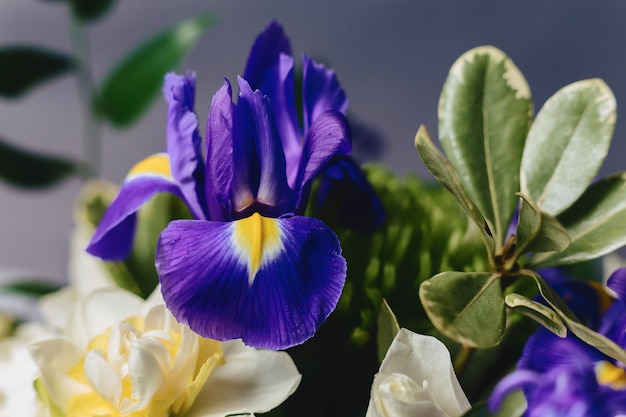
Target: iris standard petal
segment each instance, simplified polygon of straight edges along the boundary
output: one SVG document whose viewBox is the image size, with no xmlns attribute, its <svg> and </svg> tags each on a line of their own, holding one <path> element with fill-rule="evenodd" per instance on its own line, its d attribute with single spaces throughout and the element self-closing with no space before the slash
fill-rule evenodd
<svg viewBox="0 0 626 417">
<path fill-rule="evenodd" d="M 267 71 L 274 66 L 281 54 L 291 55 L 291 46 L 289 40 L 286 36 L 280 22 L 272 21 L 264 31 L 258 35 L 251 49 L 246 65 L 243 76 L 249 83 L 253 90 L 260 89 Z"/>
<path fill-rule="evenodd" d="M 108 208 L 101 220 L 86 250 L 91 254 L 106 260 L 120 260 L 128 256 L 132 247 L 136 219 L 135 216 L 140 207 L 144 204 L 155 194 L 161 192 L 168 192 L 184 198 L 178 186 L 171 176 L 168 154 L 163 153 L 157 153 L 143 160 L 134 166 L 127 176 L 118 195 Z"/>
<path fill-rule="evenodd" d="M 622 303 L 626 304 L 626 268 L 619 268 L 611 274 L 607 282 L 607 286 L 612 289 L 621 301 Z"/>
<path fill-rule="evenodd" d="M 296 194 L 296 213 L 304 209 L 308 195 L 310 182 L 320 171 L 329 160 L 336 155 L 349 155 L 351 151 L 350 129 L 347 121 L 345 117 L 342 113 L 334 111 L 327 111 L 321 115 L 316 119 L 306 135 L 304 146 L 300 163 L 299 172 L 295 190 Z"/>
<path fill-rule="evenodd" d="M 231 210 L 230 189 L 233 178 L 233 121 L 234 105 L 232 101 L 232 92 L 230 83 L 226 79 L 223 86 L 217 91 L 212 100 L 206 128 L 206 150 L 207 158 L 205 179 L 207 204 L 210 220 L 221 221 L 226 221 Z"/>
<path fill-rule="evenodd" d="M 304 113 L 304 125 L 305 131 L 327 110 L 337 111 L 345 115 L 348 107 L 348 100 L 344 91 L 341 87 L 334 71 L 327 69 L 324 65 L 317 63 L 303 54 L 303 84 L 302 89 Z"/>
<path fill-rule="evenodd" d="M 241 339 L 250 346 L 273 349 L 282 349 L 302 343 L 312 336 L 336 306 L 345 281 L 346 261 L 340 254 L 341 250 L 336 235 L 320 221 L 312 218 L 296 217 L 277 219 L 263 217 L 256 213 L 247 218 L 229 223 L 198 221 L 174 221 L 162 232 L 157 246 L 156 263 L 165 302 L 176 318 L 203 336 L 218 340 Z"/>
<path fill-rule="evenodd" d="M 294 64 L 293 58 L 289 55 L 281 54 L 274 66 L 267 71 L 260 89 L 263 93 L 269 97 L 273 111 L 277 130 L 280 136 L 286 162 L 287 179 L 290 187 L 294 188 L 303 146 L 303 131 L 299 124 L 295 99 Z"/>
<path fill-rule="evenodd" d="M 195 74 L 190 72 L 183 76 L 172 73 L 166 74 L 163 91 L 168 107 L 167 136 L 167 150 L 169 157 L 172 177 L 177 182 L 191 212 L 194 218 L 207 219 L 204 185 L 205 168 L 201 150 L 201 139 L 198 132 L 198 120 L 194 111 L 195 89 Z"/>
<path fill-rule="evenodd" d="M 237 106 L 241 124 L 246 122 L 249 128 L 250 142 L 254 147 L 252 165 L 253 170 L 258 167 L 258 176 L 251 172 L 250 180 L 254 183 L 258 183 L 258 188 L 256 192 L 256 201 L 264 206 L 271 207 L 272 211 L 266 215 L 277 216 L 291 211 L 293 206 L 293 194 L 287 182 L 286 173 L 286 164 L 281 142 L 273 120 L 273 115 L 267 98 L 260 90 L 252 91 L 247 81 L 239 77 L 240 94 Z M 239 160 L 235 160 L 236 167 Z"/>
</svg>

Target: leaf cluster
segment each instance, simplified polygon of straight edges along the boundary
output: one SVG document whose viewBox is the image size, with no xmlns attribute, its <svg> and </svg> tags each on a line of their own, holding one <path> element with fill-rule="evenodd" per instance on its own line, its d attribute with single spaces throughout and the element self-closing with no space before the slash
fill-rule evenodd
<svg viewBox="0 0 626 417">
<path fill-rule="evenodd" d="M 427 315 L 440 332 L 467 347 L 485 348 L 497 345 L 502 340 L 507 324 L 507 311 L 514 310 L 533 319 L 561 337 L 570 332 L 614 358 L 624 362 L 626 352 L 610 340 L 583 325 L 536 271 L 540 268 L 591 260 L 606 254 L 626 244 L 626 172 L 614 174 L 591 184 L 608 152 L 616 117 L 616 102 L 611 90 L 599 79 L 583 80 L 564 87 L 553 95 L 542 107 L 534 119 L 530 90 L 521 72 L 503 52 L 493 47 L 485 46 L 466 51 L 453 65 L 444 85 L 439 104 L 439 140 L 444 152 L 436 148 L 423 125 L 418 131 L 415 140 L 417 152 L 430 172 L 451 194 L 475 226 L 485 247 L 487 269 L 467 271 L 451 270 L 439 273 L 420 284 L 419 295 Z M 546 303 L 542 304 L 514 291 L 522 277 L 530 278 Z"/>
<path fill-rule="evenodd" d="M 165 73 L 176 69 L 197 43 L 204 32 L 216 22 L 212 15 L 202 15 L 189 18 L 162 31 L 133 48 L 115 64 L 101 82 L 97 83 L 88 92 L 90 103 L 85 112 L 92 114 L 98 122 L 105 121 L 118 128 L 126 128 L 138 120 L 154 101 L 160 91 Z M 92 84 L 89 59 L 76 51 L 69 52 L 54 50 L 37 45 L 10 44 L 0 46 L 0 98 L 16 100 L 37 87 L 64 75 L 72 74 Z M 35 189 L 53 186 L 63 180 L 76 176 L 87 178 L 96 174 L 89 164 L 97 161 L 81 161 L 69 157 L 47 154 L 22 148 L 11 141 L 0 137 L 0 179 L 14 186 Z M 71 10 L 75 26 L 84 28 L 106 15 L 114 6 L 116 0 L 62 0 L 55 3 L 62 3 Z M 87 42 L 86 39 L 74 39 L 75 43 Z M 76 30 L 71 35 L 78 36 Z M 87 141 L 96 139 L 86 137 Z"/>
</svg>

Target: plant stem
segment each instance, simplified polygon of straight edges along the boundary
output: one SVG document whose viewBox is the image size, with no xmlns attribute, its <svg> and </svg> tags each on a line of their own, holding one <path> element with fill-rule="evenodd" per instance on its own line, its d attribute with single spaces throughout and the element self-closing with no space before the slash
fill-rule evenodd
<svg viewBox="0 0 626 417">
<path fill-rule="evenodd" d="M 471 358 L 476 350 L 475 348 L 463 345 L 462 345 L 456 355 L 454 361 L 454 367 L 458 378 L 463 374 L 467 367 Z"/>
<path fill-rule="evenodd" d="M 69 30 L 72 47 L 76 61 L 77 69 L 76 79 L 79 93 L 83 109 L 84 123 L 83 144 L 83 157 L 89 168 L 84 174 L 85 179 L 100 175 L 101 171 L 102 146 L 101 125 L 101 119 L 97 112 L 97 94 L 91 72 L 89 43 L 87 29 L 86 25 L 73 15 L 70 9 L 71 16 Z"/>
</svg>

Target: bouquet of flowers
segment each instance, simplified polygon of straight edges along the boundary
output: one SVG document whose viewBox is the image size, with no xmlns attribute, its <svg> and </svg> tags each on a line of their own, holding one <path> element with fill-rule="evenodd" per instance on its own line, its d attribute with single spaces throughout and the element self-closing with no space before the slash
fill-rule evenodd
<svg viewBox="0 0 626 417">
<path fill-rule="evenodd" d="M 67 287 L 38 291 L 39 320 L 6 323 L 0 345 L 0 411 L 6 416 L 221 416 L 241 414 L 392 417 L 399 416 L 626 416 L 626 271 L 612 252 L 626 244 L 626 175 L 621 173 L 594 180 L 609 148 L 616 117 L 616 102 L 611 90 L 599 78 L 577 82 L 557 91 L 534 116 L 530 90 L 522 73 L 502 51 L 486 45 L 466 52 L 452 65 L 438 103 L 440 151 L 423 125 L 415 135 L 416 163 L 420 158 L 439 184 L 412 177 L 401 178 L 379 164 L 360 165 L 349 155 L 360 134 L 350 127 L 347 96 L 334 71 L 304 54 L 295 60 L 289 40 L 279 22 L 271 22 L 254 40 L 243 72 L 233 85 L 228 79 L 213 95 L 207 121 L 195 114 L 196 78 L 205 74 L 168 72 L 159 82 L 167 105 L 164 151 L 148 156 L 131 168 L 120 187 L 90 176 L 76 202 Z M 115 73 L 97 97 L 96 114 L 117 124 L 133 119 L 135 110 L 115 103 Z M 177 27 L 158 38 L 186 40 L 199 36 L 208 20 L 195 18 L 192 32 Z M 119 68 L 147 68 L 150 44 Z M 64 161 L 47 160 L 48 166 L 66 174 L 80 171 Z M 26 283 L 4 288 L 16 291 L 33 290 Z M 78 7 L 78 18 L 87 21 L 93 16 Z M 210 100 L 208 92 L 198 91 L 198 100 Z"/>
</svg>

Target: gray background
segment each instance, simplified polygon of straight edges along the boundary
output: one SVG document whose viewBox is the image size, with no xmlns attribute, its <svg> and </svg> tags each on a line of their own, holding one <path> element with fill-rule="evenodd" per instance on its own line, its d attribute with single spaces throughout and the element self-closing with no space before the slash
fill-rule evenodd
<svg viewBox="0 0 626 417">
<path fill-rule="evenodd" d="M 439 93 L 449 67 L 460 54 L 477 45 L 492 44 L 504 50 L 524 73 L 532 90 L 536 110 L 558 89 L 574 81 L 594 77 L 603 78 L 616 94 L 618 105 L 626 102 L 626 1 L 529 0 L 523 1 L 327 0 L 300 2 L 291 0 L 120 0 L 111 14 L 90 29 L 94 77 L 99 80 L 129 48 L 166 26 L 196 13 L 211 11 L 218 15 L 221 23 L 208 31 L 184 65 L 198 73 L 197 107 L 203 126 L 212 95 L 227 76 L 231 80 L 242 71 L 252 40 L 273 18 L 282 21 L 298 56 L 301 50 L 333 66 L 350 99 L 350 116 L 384 136 L 385 148 L 381 160 L 400 173 L 425 171 L 413 148 L 413 136 L 421 123 L 436 137 L 436 110 Z M 81 184 L 76 179 L 44 192 L 25 192 L 0 183 L 0 269 L 26 271 L 62 282 L 65 277 L 68 235 L 72 224 L 72 204 Z M 0 101 L 0 136 L 30 149 L 81 157 L 82 114 L 75 79 L 65 76 L 17 101 Z M 31 43 L 69 51 L 68 14 L 63 5 L 33 0 L 0 0 L 0 45 Z M 133 163 L 164 147 L 165 106 L 161 99 L 146 116 L 129 130 L 104 129 L 103 177 L 119 183 Z M 618 123 L 613 144 L 601 175 L 624 169 L 624 129 L 620 120 L 623 112 L 618 110 Z"/>
</svg>

